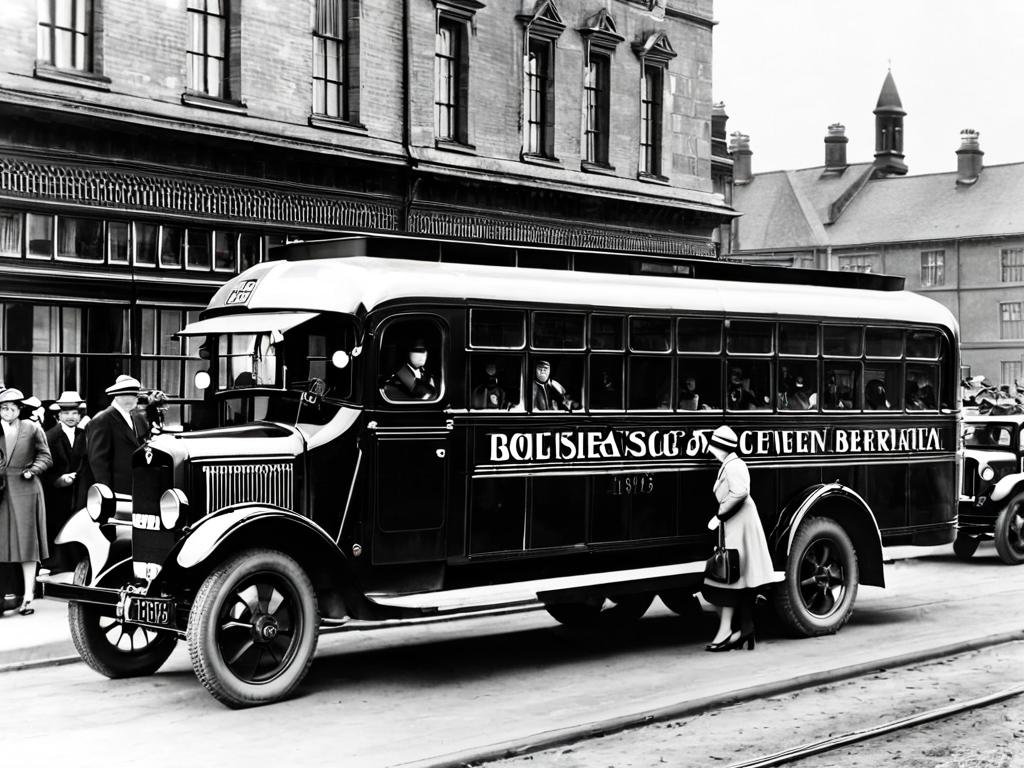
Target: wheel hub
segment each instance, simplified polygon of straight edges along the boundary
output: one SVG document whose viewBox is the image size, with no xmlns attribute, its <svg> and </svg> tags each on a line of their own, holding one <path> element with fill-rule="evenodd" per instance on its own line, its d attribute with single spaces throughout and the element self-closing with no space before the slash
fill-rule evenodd
<svg viewBox="0 0 1024 768">
<path fill-rule="evenodd" d="M 256 641 L 269 642 L 276 638 L 279 629 L 277 620 L 272 616 L 264 614 L 257 618 L 253 626 Z"/>
</svg>

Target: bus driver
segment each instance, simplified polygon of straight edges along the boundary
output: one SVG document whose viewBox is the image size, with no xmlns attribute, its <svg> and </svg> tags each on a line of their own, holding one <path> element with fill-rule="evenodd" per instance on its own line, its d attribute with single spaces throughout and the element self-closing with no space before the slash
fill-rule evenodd
<svg viewBox="0 0 1024 768">
<path fill-rule="evenodd" d="M 389 398 L 399 400 L 430 400 L 437 396 L 437 390 L 434 378 L 426 368 L 427 352 L 425 345 L 421 340 L 417 340 L 410 348 L 408 354 L 408 361 L 391 376 L 386 385 L 386 393 Z"/>
</svg>

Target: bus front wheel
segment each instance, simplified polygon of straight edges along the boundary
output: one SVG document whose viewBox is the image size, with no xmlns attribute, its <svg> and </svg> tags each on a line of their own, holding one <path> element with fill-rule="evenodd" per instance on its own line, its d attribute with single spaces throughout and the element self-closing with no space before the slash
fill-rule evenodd
<svg viewBox="0 0 1024 768">
<path fill-rule="evenodd" d="M 835 633 L 850 619 L 857 592 L 859 579 L 856 552 L 846 531 L 834 519 L 823 517 L 811 517 L 803 522 L 797 530 L 788 558 L 784 582 L 776 586 L 774 593 L 776 609 L 785 626 L 796 634 L 809 637 Z"/>
<path fill-rule="evenodd" d="M 177 638 L 173 634 L 160 632 L 102 615 L 97 607 L 85 603 L 71 602 L 68 606 L 68 619 L 71 638 L 79 654 L 89 667 L 111 679 L 152 675 L 167 660 L 175 646 Z M 90 562 L 86 557 L 76 565 L 72 583 L 79 585 L 90 584 Z M 122 566 L 109 572 L 98 586 L 119 586 L 127 580 L 128 575 Z"/>
<path fill-rule="evenodd" d="M 300 684 L 311 663 L 316 649 L 319 618 L 313 587 L 304 570 L 293 558 L 278 551 L 265 549 L 251 549 L 237 553 L 216 568 L 204 581 L 192 606 L 186 635 L 193 668 L 198 679 L 213 696 L 230 707 L 237 708 L 265 704 L 284 699 Z"/>
<path fill-rule="evenodd" d="M 998 556 L 1005 563 L 1009 565 L 1016 565 L 1024 563 L 1024 492 L 1012 498 L 997 518 L 994 529 L 994 541 Z"/>
<path fill-rule="evenodd" d="M 551 603 L 544 606 L 548 613 L 559 623 L 572 627 L 592 626 L 600 622 L 634 621 L 642 617 L 653 601 L 654 595 L 649 593 L 618 595 L 609 598 L 570 603 Z"/>
</svg>

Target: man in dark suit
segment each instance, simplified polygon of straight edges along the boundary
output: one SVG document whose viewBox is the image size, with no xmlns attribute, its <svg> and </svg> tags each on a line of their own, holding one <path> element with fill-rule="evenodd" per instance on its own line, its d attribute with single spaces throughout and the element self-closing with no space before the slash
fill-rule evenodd
<svg viewBox="0 0 1024 768">
<path fill-rule="evenodd" d="M 69 570 L 75 566 L 63 545 L 56 545 L 53 541 L 65 523 L 75 511 L 84 506 L 85 494 L 76 481 L 86 457 L 86 439 L 84 430 L 78 426 L 81 416 L 82 399 L 77 391 L 64 391 L 50 409 L 58 410 L 58 423 L 45 433 L 54 463 L 42 477 L 46 505 L 47 535 L 49 540 L 50 558 L 44 565 L 53 573 Z"/>
<path fill-rule="evenodd" d="M 131 456 L 148 436 L 148 427 L 144 415 L 136 409 L 142 384 L 132 376 L 120 375 L 114 384 L 104 391 L 113 398 L 112 404 L 91 419 L 86 429 L 86 459 L 79 480 L 86 492 L 91 484 L 100 483 L 106 485 L 115 493 L 132 494 Z"/>
</svg>

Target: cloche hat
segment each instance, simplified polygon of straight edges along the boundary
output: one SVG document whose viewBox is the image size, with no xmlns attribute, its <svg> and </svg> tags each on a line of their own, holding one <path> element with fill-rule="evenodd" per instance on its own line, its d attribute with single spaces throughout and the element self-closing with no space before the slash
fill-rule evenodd
<svg viewBox="0 0 1024 768">
<path fill-rule="evenodd" d="M 23 393 L 19 390 L 15 388 L 9 388 L 0 392 L 0 403 L 21 403 L 25 400 Z"/>
<path fill-rule="evenodd" d="M 710 439 L 710 444 L 728 451 L 735 451 L 738 446 L 738 438 L 733 429 L 726 425 L 722 425 L 714 430 Z"/>
<path fill-rule="evenodd" d="M 57 400 L 50 406 L 52 410 L 71 409 L 77 409 L 82 407 L 83 399 L 77 391 L 72 390 L 62 392 Z"/>
<path fill-rule="evenodd" d="M 105 389 L 105 394 L 113 396 L 127 394 L 138 394 L 141 388 L 141 383 L 133 377 L 128 375 L 123 374 L 118 376 L 114 384 Z"/>
</svg>

